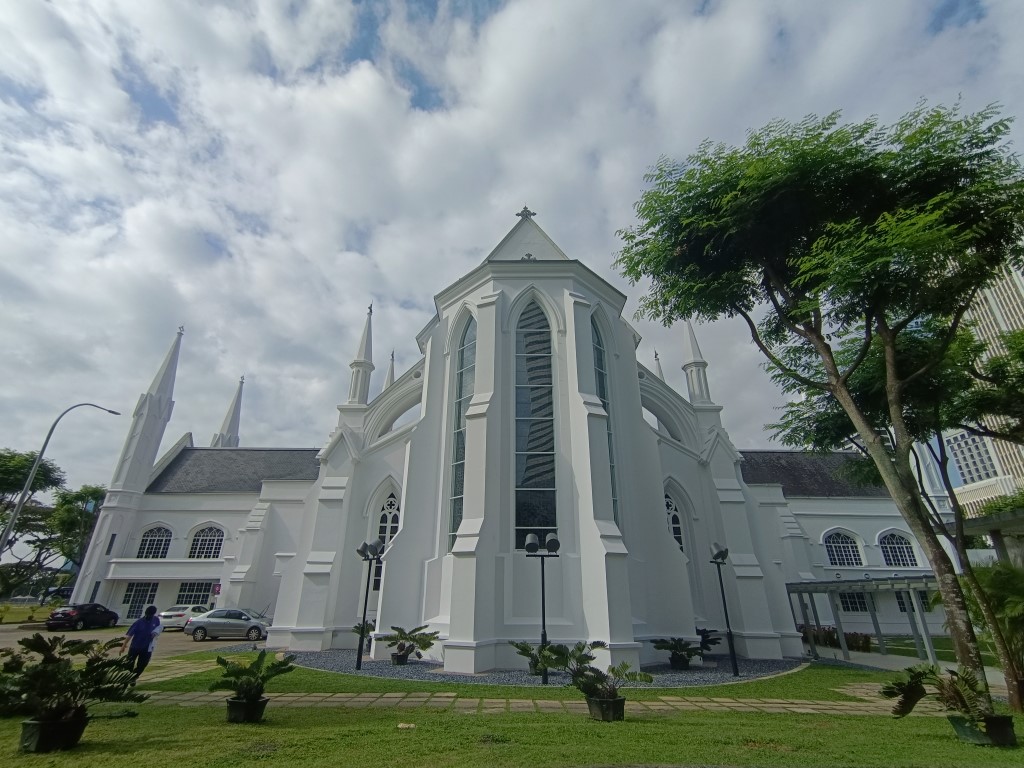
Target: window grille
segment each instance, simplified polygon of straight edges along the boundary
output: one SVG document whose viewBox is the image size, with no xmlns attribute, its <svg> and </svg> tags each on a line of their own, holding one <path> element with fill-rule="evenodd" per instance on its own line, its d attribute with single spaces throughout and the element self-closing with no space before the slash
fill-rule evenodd
<svg viewBox="0 0 1024 768">
<path fill-rule="evenodd" d="M 853 593 L 839 593 L 841 608 L 844 612 L 852 613 L 853 612 L 868 612 L 867 600 L 865 593 L 859 592 Z"/>
<path fill-rule="evenodd" d="M 896 591 L 895 595 L 900 613 L 907 613 L 913 611 L 913 605 L 911 600 L 907 597 L 905 592 L 901 591 Z M 933 610 L 930 601 L 930 596 L 926 590 L 919 590 L 918 595 L 925 613 L 929 613 Z"/>
<path fill-rule="evenodd" d="M 676 504 L 667 493 L 664 498 L 667 515 L 668 526 L 671 534 L 678 544 L 681 551 L 685 552 L 680 513 Z"/>
<path fill-rule="evenodd" d="M 382 506 L 378 522 L 378 536 L 387 545 L 398 532 L 400 517 L 400 509 L 398 500 L 395 494 L 391 493 Z M 373 591 L 380 591 L 382 579 L 383 563 L 378 562 L 374 564 Z"/>
<path fill-rule="evenodd" d="M 140 559 L 163 559 L 167 557 L 172 535 L 169 529 L 162 527 L 154 527 L 144 532 L 141 537 L 140 544 L 137 556 Z"/>
<path fill-rule="evenodd" d="M 213 590 L 213 582 L 205 581 L 201 582 L 180 582 L 179 589 L 175 603 L 181 605 L 186 605 L 201 604 L 205 605 L 210 603 L 210 596 Z"/>
<path fill-rule="evenodd" d="M 515 359 L 515 547 L 522 550 L 528 533 L 535 533 L 542 542 L 548 533 L 555 532 L 557 526 L 555 472 L 555 445 L 552 348 L 550 327 L 546 317 L 536 302 L 530 302 L 520 317 L 516 332 Z"/>
<path fill-rule="evenodd" d="M 154 603 L 158 586 L 158 582 L 129 582 L 126 587 L 125 594 L 123 602 L 128 605 L 125 618 L 134 619 L 141 617 L 145 608 L 149 605 Z"/>
<path fill-rule="evenodd" d="M 907 538 L 899 534 L 890 533 L 880 538 L 880 546 L 886 566 L 893 567 L 917 567 L 917 561 L 913 546 Z"/>
<path fill-rule="evenodd" d="M 476 321 L 471 318 L 463 332 L 457 357 L 457 368 L 455 376 L 455 397 L 454 402 L 451 494 L 449 516 L 448 549 L 450 552 L 454 545 L 458 529 L 463 517 L 464 498 L 466 430 L 466 411 L 475 390 Z"/>
<path fill-rule="evenodd" d="M 215 559 L 220 558 L 224 535 L 221 529 L 212 526 L 200 530 L 193 536 L 188 557 L 192 559 Z"/>
<path fill-rule="evenodd" d="M 855 540 L 848 535 L 840 532 L 834 532 L 825 537 L 824 542 L 830 566 L 851 567 L 862 567 L 862 560 L 859 548 Z"/>
</svg>

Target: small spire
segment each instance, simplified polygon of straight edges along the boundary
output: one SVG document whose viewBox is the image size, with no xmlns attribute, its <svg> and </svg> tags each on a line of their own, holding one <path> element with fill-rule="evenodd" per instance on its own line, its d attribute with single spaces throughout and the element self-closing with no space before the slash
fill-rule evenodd
<svg viewBox="0 0 1024 768">
<path fill-rule="evenodd" d="M 686 330 L 683 341 L 683 350 L 684 366 L 690 363 L 701 362 L 706 362 L 703 358 L 694 333 L 693 327 L 690 321 L 686 319 L 685 324 Z"/>
<path fill-rule="evenodd" d="M 537 214 L 532 211 L 525 205 L 524 205 L 522 210 L 515 215 L 520 218 L 524 220 L 533 219 L 531 218 Z"/>
<path fill-rule="evenodd" d="M 665 377 L 657 350 L 654 351 L 654 357 L 655 373 L 661 381 L 665 381 Z"/>
<path fill-rule="evenodd" d="M 356 357 L 350 362 L 351 375 L 348 404 L 367 405 L 369 390 L 370 376 L 374 368 L 372 360 L 372 303 L 368 308 L 368 312 Z"/>
<path fill-rule="evenodd" d="M 359 361 L 368 361 L 372 362 L 372 318 L 373 306 L 371 302 L 368 308 L 368 312 L 360 342 L 359 347 L 354 360 Z"/>
<path fill-rule="evenodd" d="M 384 384 L 384 389 L 386 389 L 393 385 L 395 378 L 395 354 L 393 349 L 390 355 L 390 360 Z"/>
<path fill-rule="evenodd" d="M 171 400 L 173 396 L 173 392 L 182 337 L 184 332 L 184 326 L 180 326 L 169 350 L 147 393 Z"/>
<path fill-rule="evenodd" d="M 241 376 L 237 388 L 219 432 L 214 435 L 210 447 L 237 447 L 240 442 L 239 434 L 242 392 L 244 384 L 244 376 Z"/>
<path fill-rule="evenodd" d="M 683 353 L 684 361 L 681 367 L 686 377 L 690 403 L 695 404 L 712 404 L 706 370 L 708 365 L 701 354 L 692 325 L 689 320 L 685 321 L 686 329 L 683 341 Z"/>
</svg>

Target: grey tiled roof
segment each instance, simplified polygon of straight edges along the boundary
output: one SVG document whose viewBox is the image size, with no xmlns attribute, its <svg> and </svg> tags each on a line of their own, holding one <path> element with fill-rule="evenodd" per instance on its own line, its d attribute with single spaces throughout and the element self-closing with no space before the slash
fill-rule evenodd
<svg viewBox="0 0 1024 768">
<path fill-rule="evenodd" d="M 744 461 L 741 465 L 743 478 L 748 485 L 769 484 L 780 484 L 786 497 L 888 497 L 889 493 L 884 485 L 864 484 L 851 479 L 844 469 L 849 463 L 860 459 L 860 455 L 848 453 L 815 453 L 800 451 L 764 450 L 741 450 Z"/>
<path fill-rule="evenodd" d="M 319 449 L 212 448 L 184 448 L 149 485 L 147 493 L 231 493 L 248 492 L 259 493 L 263 480 L 316 480 L 320 466 L 316 458 Z"/>
</svg>

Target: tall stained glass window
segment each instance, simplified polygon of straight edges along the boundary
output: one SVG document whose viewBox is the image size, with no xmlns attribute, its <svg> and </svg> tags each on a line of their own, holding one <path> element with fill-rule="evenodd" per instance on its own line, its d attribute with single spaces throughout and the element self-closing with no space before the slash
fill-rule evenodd
<svg viewBox="0 0 1024 768">
<path fill-rule="evenodd" d="M 523 548 L 527 534 L 535 532 L 543 542 L 547 533 L 556 531 L 557 523 L 556 506 L 552 355 L 551 331 L 546 317 L 536 302 L 531 302 L 522 313 L 516 331 L 515 360 L 515 545 L 517 549 Z"/>
<path fill-rule="evenodd" d="M 400 508 L 398 499 L 395 493 L 390 493 L 382 506 L 378 520 L 378 539 L 385 541 L 385 549 L 397 533 L 400 521 Z M 374 567 L 373 586 L 373 591 L 379 591 L 382 583 L 383 562 L 377 562 Z"/>
<path fill-rule="evenodd" d="M 466 413 L 474 391 L 477 326 L 476 321 L 471 318 L 464 329 L 457 354 L 455 381 L 455 399 L 453 409 L 453 440 L 448 548 L 449 552 L 454 545 L 458 529 L 463 518 L 464 500 L 466 429 Z"/>
<path fill-rule="evenodd" d="M 608 391 L 607 357 L 598 327 L 592 317 L 591 321 L 597 392 L 607 415 L 607 436 L 611 490 L 611 502 L 614 522 L 619 525 L 619 514 L 612 427 L 611 414 Z"/>
</svg>

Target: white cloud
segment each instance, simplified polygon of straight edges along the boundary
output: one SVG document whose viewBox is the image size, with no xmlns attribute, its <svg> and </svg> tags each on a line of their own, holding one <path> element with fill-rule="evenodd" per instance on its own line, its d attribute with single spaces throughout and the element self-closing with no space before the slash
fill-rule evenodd
<svg viewBox="0 0 1024 768">
<path fill-rule="evenodd" d="M 950 16 L 945 29 L 929 31 L 938 3 L 710 2 L 694 3 L 511 0 L 483 13 L 478 4 L 440 0 L 436 12 L 401 2 L 136 3 L 97 0 L 89 4 L 12 3 L 0 32 L 0 299 L 4 310 L 0 334 L 9 373 L 0 382 L 5 446 L 34 449 L 57 412 L 85 398 L 129 413 L 181 323 L 186 325 L 170 440 L 191 429 L 200 445 L 218 428 L 239 375 L 246 374 L 243 444 L 318 446 L 334 424 L 334 405 L 347 397 L 348 369 L 370 300 L 375 301 L 376 387 L 383 379 L 389 349 L 395 348 L 399 372 L 418 357 L 413 336 L 429 320 L 433 294 L 476 265 L 516 221 L 511 215 L 527 202 L 556 242 L 628 294 L 633 312 L 643 287 L 629 288 L 612 267 L 618 229 L 631 223 L 644 172 L 661 154 L 684 156 L 706 137 L 732 142 L 769 119 L 842 109 L 848 118 L 896 118 L 923 97 L 942 103 L 961 97 L 969 110 L 1000 100 L 1009 115 L 1024 113 L 1024 62 L 1018 44 L 1024 23 L 1014 2 L 985 2 L 983 15 Z M 723 321 L 697 330 L 727 427 L 740 447 L 766 443 L 761 428 L 780 401 L 740 323 Z M 68 416 L 48 450 L 76 484 L 108 481 L 128 423 L 83 410 Z M 657 347 L 670 382 L 682 389 L 680 331 L 638 322 L 645 365 Z"/>
</svg>

